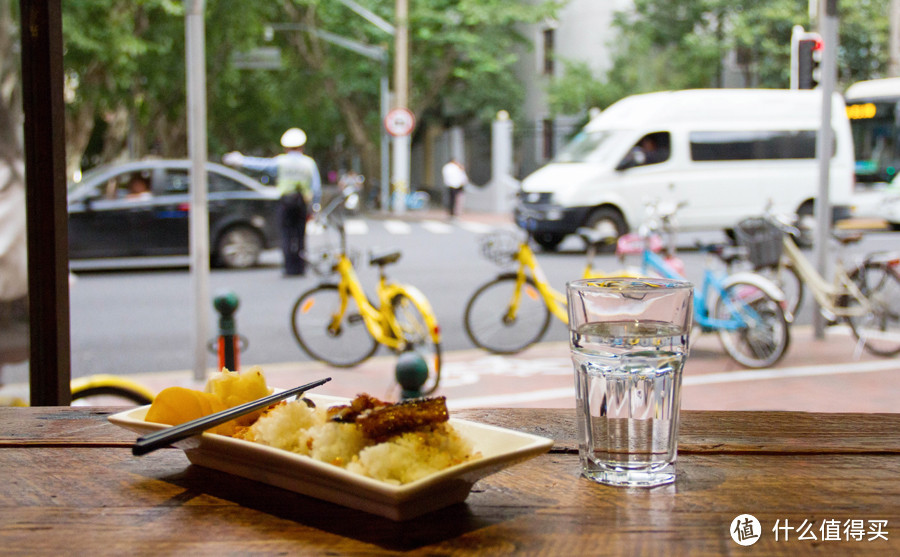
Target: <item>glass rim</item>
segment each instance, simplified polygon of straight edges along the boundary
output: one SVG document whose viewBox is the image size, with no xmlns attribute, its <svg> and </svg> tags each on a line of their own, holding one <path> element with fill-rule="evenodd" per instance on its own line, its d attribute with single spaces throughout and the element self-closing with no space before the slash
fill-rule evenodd
<svg viewBox="0 0 900 557">
<path fill-rule="evenodd" d="M 588 279 L 578 279 L 567 282 L 566 288 L 573 290 L 591 290 L 602 291 L 615 290 L 650 291 L 662 288 L 667 289 L 693 289 L 694 285 L 689 281 L 677 279 L 650 277 L 600 277 Z"/>
</svg>

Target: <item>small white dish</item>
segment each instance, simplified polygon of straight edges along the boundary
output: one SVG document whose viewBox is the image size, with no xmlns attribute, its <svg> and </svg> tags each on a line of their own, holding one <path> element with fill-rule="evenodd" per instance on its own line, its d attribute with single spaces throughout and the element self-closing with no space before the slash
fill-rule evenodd
<svg viewBox="0 0 900 557">
<path fill-rule="evenodd" d="M 551 439 L 469 421 L 450 418 L 450 422 L 461 434 L 472 442 L 474 451 L 481 453 L 481 458 L 457 465 L 411 483 L 397 486 L 363 476 L 306 456 L 252 442 L 211 433 L 204 433 L 177 443 L 192 464 L 208 467 L 398 521 L 406 520 L 465 500 L 476 481 L 502 469 L 547 452 L 554 445 Z M 117 413 L 108 418 L 113 424 L 143 435 L 169 426 L 143 421 L 149 405 Z M 348 403 L 347 399 L 322 395 L 304 395 L 321 407 Z"/>
</svg>

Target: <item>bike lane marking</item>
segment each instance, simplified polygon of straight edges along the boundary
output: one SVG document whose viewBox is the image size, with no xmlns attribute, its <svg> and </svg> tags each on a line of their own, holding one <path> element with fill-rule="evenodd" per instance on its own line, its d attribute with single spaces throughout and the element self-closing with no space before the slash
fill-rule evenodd
<svg viewBox="0 0 900 557">
<path fill-rule="evenodd" d="M 745 381 L 772 380 L 819 376 L 882 372 L 896 369 L 898 364 L 892 359 L 841 364 L 833 364 L 735 371 L 683 377 L 683 386 L 694 386 L 731 383 Z M 482 377 L 492 375 L 503 375 L 521 377 L 539 375 L 562 375 L 571 373 L 571 361 L 563 358 L 543 358 L 533 361 L 496 357 L 469 362 L 456 362 L 448 365 L 447 387 L 469 385 L 480 382 Z M 574 387 L 556 388 L 524 391 L 491 395 L 448 399 L 448 405 L 459 408 L 476 407 L 486 405 L 515 404 L 569 398 L 574 399 Z"/>
</svg>

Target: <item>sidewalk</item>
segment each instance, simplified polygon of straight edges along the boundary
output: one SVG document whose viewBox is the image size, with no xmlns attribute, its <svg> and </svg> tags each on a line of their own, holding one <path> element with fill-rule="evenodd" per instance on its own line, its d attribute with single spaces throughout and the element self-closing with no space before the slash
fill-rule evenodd
<svg viewBox="0 0 900 557">
<path fill-rule="evenodd" d="M 777 368 L 765 370 L 746 370 L 732 361 L 724 354 L 715 335 L 702 335 L 695 342 L 684 373 L 682 407 L 686 409 L 733 410 L 796 410 L 822 412 L 896 412 L 900 398 L 900 360 L 858 353 L 855 340 L 845 328 L 828 329 L 824 339 L 816 339 L 811 327 L 800 327 L 792 330 L 792 344 Z M 526 407 L 565 408 L 574 406 L 571 364 L 566 343 L 541 343 L 514 356 L 497 356 L 476 349 L 450 352 L 444 355 L 441 388 L 434 394 L 445 395 L 451 408 L 492 407 Z M 316 392 L 348 397 L 365 392 L 377 397 L 396 399 L 400 392 L 394 381 L 396 358 L 381 350 L 379 355 L 353 369 L 338 369 L 316 362 L 288 362 L 261 366 L 271 386 L 286 388 L 328 376 L 334 379 Z M 172 385 L 200 388 L 192 379 L 192 371 L 185 370 L 128 376 L 157 391 Z M 245 361 L 243 369 L 253 364 Z"/>
</svg>

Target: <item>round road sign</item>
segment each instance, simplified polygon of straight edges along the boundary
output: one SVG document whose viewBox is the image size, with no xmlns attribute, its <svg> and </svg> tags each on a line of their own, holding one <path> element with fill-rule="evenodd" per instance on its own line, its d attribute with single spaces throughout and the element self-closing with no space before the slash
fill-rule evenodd
<svg viewBox="0 0 900 557">
<path fill-rule="evenodd" d="M 389 111 L 385 118 L 384 123 L 385 128 L 388 133 L 393 136 L 405 136 L 411 133 L 415 125 L 415 118 L 412 112 L 406 108 L 396 108 Z"/>
</svg>

